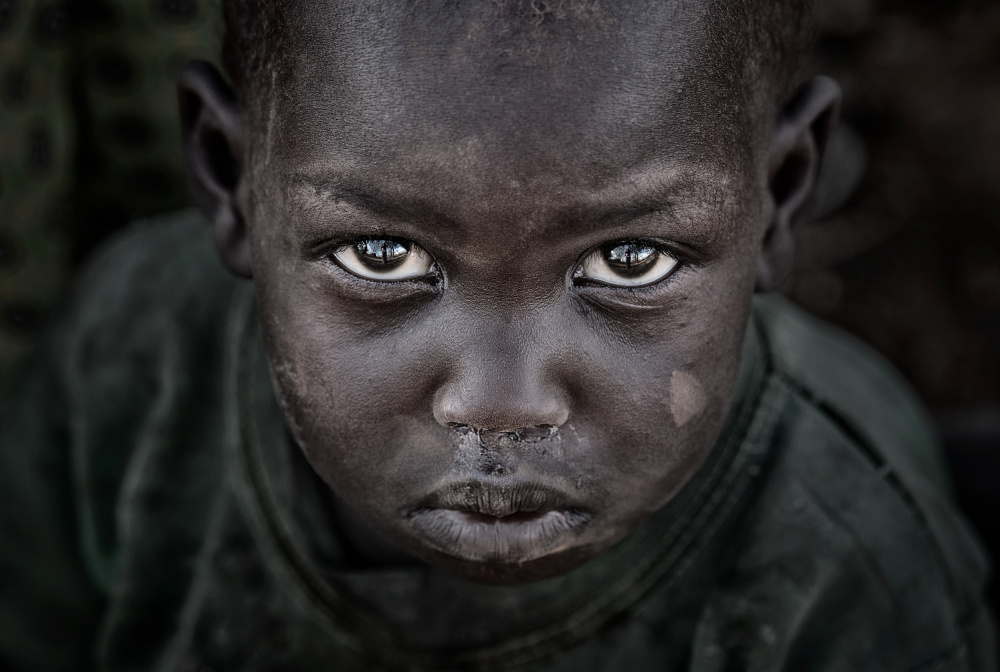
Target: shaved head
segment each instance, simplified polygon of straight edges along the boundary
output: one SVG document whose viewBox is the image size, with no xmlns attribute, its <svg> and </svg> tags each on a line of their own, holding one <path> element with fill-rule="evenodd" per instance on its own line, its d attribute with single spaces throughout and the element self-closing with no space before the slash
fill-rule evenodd
<svg viewBox="0 0 1000 672">
<path fill-rule="evenodd" d="M 440 48 L 460 35 L 470 53 L 493 54 L 496 69 L 537 66 L 559 56 L 552 43 L 569 39 L 592 45 L 602 41 L 624 40 L 647 51 L 647 67 L 655 67 L 658 53 L 676 48 L 664 27 L 681 19 L 699 18 L 687 37 L 697 44 L 695 57 L 698 76 L 727 85 L 729 98 L 736 93 L 756 109 L 767 108 L 764 116 L 785 104 L 806 76 L 804 64 L 814 36 L 814 3 L 809 0 L 712 0 L 708 2 L 685 0 L 406 0 L 394 2 L 359 2 L 355 0 L 293 0 L 284 3 L 265 0 L 225 0 L 224 64 L 241 97 L 265 98 L 274 83 L 294 71 L 296 45 L 301 42 L 302 14 L 316 14 L 318 20 L 336 24 L 336 32 L 345 38 L 343 48 L 374 47 L 393 23 L 411 32 L 411 40 L 428 49 Z"/>
</svg>

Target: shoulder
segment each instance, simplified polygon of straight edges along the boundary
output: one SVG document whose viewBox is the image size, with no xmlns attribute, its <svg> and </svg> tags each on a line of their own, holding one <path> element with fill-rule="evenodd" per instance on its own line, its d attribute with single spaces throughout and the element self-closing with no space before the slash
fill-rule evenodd
<svg viewBox="0 0 1000 672">
<path fill-rule="evenodd" d="M 199 213 L 189 210 L 135 222 L 99 248 L 76 278 L 65 310 L 55 328 L 58 365 L 73 415 L 122 423 L 123 415 L 145 413 L 158 395 L 175 392 L 187 376 L 202 375 L 214 367 L 223 338 L 230 299 L 239 281 L 224 269 L 216 257 L 208 223 Z"/>
<path fill-rule="evenodd" d="M 67 308 L 57 328 L 62 344 L 63 369 L 71 396 L 87 398 L 99 391 L 128 393 L 137 389 L 142 378 L 161 374 L 165 363 L 181 364 L 181 360 L 197 355 L 218 340 L 230 298 L 239 281 L 228 274 L 215 255 L 208 223 L 199 213 L 189 210 L 136 222 L 98 249 L 75 280 Z"/>
<path fill-rule="evenodd" d="M 136 324 L 146 319 L 162 319 L 168 316 L 183 317 L 187 310 L 216 303 L 230 293 L 236 280 L 230 277 L 216 257 L 212 244 L 209 225 L 199 212 L 189 210 L 135 222 L 100 248 L 89 261 L 74 283 L 69 320 L 76 330 L 107 330 L 106 325 Z"/>
<path fill-rule="evenodd" d="M 920 530 L 942 562 L 947 579 L 961 603 L 975 599 L 967 591 L 981 586 L 989 569 L 987 560 L 952 501 L 944 461 L 929 417 L 904 380 L 877 353 L 849 335 L 809 315 L 779 297 L 764 297 L 755 304 L 755 313 L 768 350 L 774 375 L 790 388 L 796 412 L 791 414 L 785 427 L 787 444 L 782 460 L 817 482 L 818 492 L 857 500 L 861 483 L 873 483 L 872 496 L 900 505 L 900 518 L 889 523 L 883 538 L 891 540 L 900 536 L 895 530 L 909 529 L 903 523 Z M 821 484 L 816 477 L 825 468 L 845 469 L 841 479 L 827 479 Z"/>
<path fill-rule="evenodd" d="M 151 499 L 158 502 L 171 487 L 161 481 L 190 453 L 203 452 L 203 461 L 215 460 L 214 444 L 224 384 L 226 326 L 232 297 L 242 282 L 229 275 L 216 258 L 207 222 L 198 214 L 188 211 L 134 223 L 99 250 L 76 279 L 65 316 L 56 328 L 58 348 L 56 365 L 68 418 L 75 487 L 80 494 L 80 537 L 91 572 L 105 588 L 110 583 L 123 537 L 121 504 L 127 501 L 128 518 L 141 508 L 133 496 L 123 499 L 123 492 L 161 489 Z M 161 447 L 167 449 L 160 463 L 148 457 Z M 199 481 L 188 476 L 184 488 Z"/>
<path fill-rule="evenodd" d="M 992 669 L 990 663 L 976 663 L 991 655 L 992 637 L 982 598 L 988 563 L 948 497 L 938 450 L 926 414 L 899 376 L 870 349 L 776 297 L 758 299 L 754 317 L 770 355 L 772 375 L 789 390 L 789 402 L 778 429 L 773 461 L 743 525 L 741 550 L 713 608 L 718 629 L 756 643 L 753 656 L 781 655 L 791 668 L 908 670 L 917 669 Z M 821 658 L 840 662 L 826 666 L 816 664 Z"/>
<path fill-rule="evenodd" d="M 946 472 L 929 417 L 902 377 L 871 348 L 848 334 L 815 318 L 776 295 L 760 296 L 755 302 L 755 314 L 767 340 L 774 370 L 813 404 L 849 424 L 844 430 L 861 432 L 865 440 L 877 448 L 880 457 L 899 467 L 914 471 L 938 489 L 948 490 Z"/>
</svg>

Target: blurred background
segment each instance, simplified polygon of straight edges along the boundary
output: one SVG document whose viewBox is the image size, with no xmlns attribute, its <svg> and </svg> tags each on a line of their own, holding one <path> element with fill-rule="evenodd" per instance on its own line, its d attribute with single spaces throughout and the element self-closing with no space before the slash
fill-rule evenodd
<svg viewBox="0 0 1000 672">
<path fill-rule="evenodd" d="M 811 222 L 800 229 L 797 267 L 782 291 L 806 309 L 854 333 L 890 359 L 917 390 L 937 422 L 956 481 L 957 497 L 996 557 L 1000 557 L 1000 131 L 1000 2 L 965 0 L 822 0 L 822 37 L 815 57 L 817 70 L 835 76 L 845 91 L 843 122 L 833 137 Z M 181 164 L 174 87 L 176 72 L 190 59 L 216 60 L 222 33 L 217 0 L 0 0 L 0 393 L 24 358 L 78 265 L 97 244 L 133 219 L 190 205 Z"/>
</svg>

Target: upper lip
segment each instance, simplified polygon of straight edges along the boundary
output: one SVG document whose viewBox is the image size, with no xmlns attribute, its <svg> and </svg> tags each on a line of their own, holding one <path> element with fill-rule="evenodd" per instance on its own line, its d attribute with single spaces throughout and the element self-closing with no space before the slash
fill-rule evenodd
<svg viewBox="0 0 1000 672">
<path fill-rule="evenodd" d="M 519 513 L 574 510 L 580 511 L 581 507 L 575 505 L 571 496 L 557 488 L 545 484 L 518 479 L 505 478 L 493 480 L 475 479 L 454 481 L 444 484 L 424 499 L 414 512 L 430 509 L 447 509 L 469 512 L 500 519 Z"/>
</svg>

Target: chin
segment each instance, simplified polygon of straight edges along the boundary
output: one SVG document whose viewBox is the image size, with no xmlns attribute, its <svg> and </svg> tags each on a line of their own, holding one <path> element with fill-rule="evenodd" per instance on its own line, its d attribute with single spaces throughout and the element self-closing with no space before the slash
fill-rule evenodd
<svg viewBox="0 0 1000 672">
<path fill-rule="evenodd" d="M 597 555 L 600 551 L 591 547 L 582 546 L 556 552 L 521 563 L 495 561 L 472 561 L 463 559 L 435 550 L 421 554 L 430 564 L 473 581 L 495 585 L 516 585 L 545 580 L 568 572 L 585 563 Z"/>
</svg>

